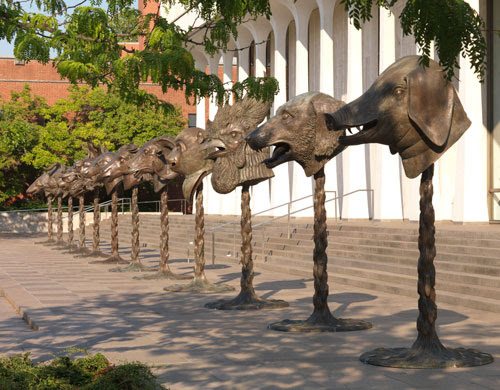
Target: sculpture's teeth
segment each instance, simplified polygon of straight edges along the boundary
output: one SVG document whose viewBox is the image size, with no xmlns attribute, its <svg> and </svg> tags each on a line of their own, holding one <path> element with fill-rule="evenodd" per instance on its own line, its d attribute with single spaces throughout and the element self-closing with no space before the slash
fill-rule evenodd
<svg viewBox="0 0 500 390">
<path fill-rule="evenodd" d="M 353 134 L 352 130 L 350 127 L 346 129 L 348 130 L 347 131 L 351 134 Z"/>
<path fill-rule="evenodd" d="M 356 128 L 360 131 L 364 130 L 363 129 L 363 125 L 359 125 L 361 126 L 356 126 Z"/>
</svg>

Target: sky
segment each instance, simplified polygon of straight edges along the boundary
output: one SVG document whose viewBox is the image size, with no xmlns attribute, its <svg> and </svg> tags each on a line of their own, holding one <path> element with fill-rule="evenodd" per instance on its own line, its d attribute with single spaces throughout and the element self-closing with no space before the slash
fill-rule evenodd
<svg viewBox="0 0 500 390">
<path fill-rule="evenodd" d="M 0 57 L 12 57 L 14 56 L 13 51 L 13 44 L 9 44 L 6 40 L 2 39 L 4 40 L 0 40 Z M 28 3 L 23 3 L 23 7 L 22 8 L 28 11 L 32 11 L 36 13 L 37 9 L 35 4 L 31 4 L 31 2 L 26 2 Z M 82 0 L 65 0 L 67 6 L 75 5 L 76 4 L 81 3 Z M 103 1 L 101 6 L 106 8 L 107 4 L 106 1 Z"/>
</svg>

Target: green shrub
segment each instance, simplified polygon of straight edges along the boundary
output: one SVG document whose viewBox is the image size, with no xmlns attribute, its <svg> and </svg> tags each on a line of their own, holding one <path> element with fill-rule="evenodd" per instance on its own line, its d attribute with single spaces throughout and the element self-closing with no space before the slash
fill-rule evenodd
<svg viewBox="0 0 500 390">
<path fill-rule="evenodd" d="M 84 357 L 73 359 L 68 356 L 58 357 L 49 362 L 36 365 L 30 360 L 29 353 L 0 358 L 0 389 L 19 390 L 160 390 L 165 388 L 157 382 L 157 380 L 148 367 L 141 363 L 136 362 L 117 365 L 112 365 L 105 356 L 99 353 L 92 355 L 88 354 Z"/>
</svg>

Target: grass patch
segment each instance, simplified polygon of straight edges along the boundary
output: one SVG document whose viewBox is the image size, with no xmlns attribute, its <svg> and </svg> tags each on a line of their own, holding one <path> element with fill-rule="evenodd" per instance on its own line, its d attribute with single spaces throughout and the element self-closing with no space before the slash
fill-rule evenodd
<svg viewBox="0 0 500 390">
<path fill-rule="evenodd" d="M 0 389 L 19 390 L 160 390 L 165 389 L 157 380 L 146 365 L 136 362 L 126 363 L 117 365 L 111 364 L 103 354 L 98 353 L 93 355 L 89 354 L 79 358 L 72 358 L 68 356 L 57 357 L 49 362 L 38 364 L 33 364 L 29 353 L 0 358 Z"/>
</svg>

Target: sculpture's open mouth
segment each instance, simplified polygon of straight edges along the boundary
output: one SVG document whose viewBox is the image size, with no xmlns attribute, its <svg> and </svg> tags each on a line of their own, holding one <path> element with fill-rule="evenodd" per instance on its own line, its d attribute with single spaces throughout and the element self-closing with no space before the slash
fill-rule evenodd
<svg viewBox="0 0 500 390">
<path fill-rule="evenodd" d="M 377 132 L 377 120 L 375 119 L 364 124 L 354 125 L 343 125 L 335 130 L 346 130 L 346 134 L 349 133 L 352 135 L 344 135 L 339 137 L 339 142 L 343 145 L 355 145 L 364 143 L 368 142 L 367 139 L 368 139 Z"/>
<path fill-rule="evenodd" d="M 271 145 L 275 147 L 271 156 L 263 161 L 268 168 L 273 168 L 285 162 L 293 160 L 292 159 L 290 145 L 284 142 L 277 142 Z"/>
<path fill-rule="evenodd" d="M 205 147 L 204 149 L 211 149 L 210 153 L 207 155 L 206 159 L 209 159 L 214 160 L 218 158 L 226 155 L 231 152 L 226 148 L 226 146 L 222 141 L 217 139 L 212 139 L 214 140 L 209 141 Z"/>
</svg>

